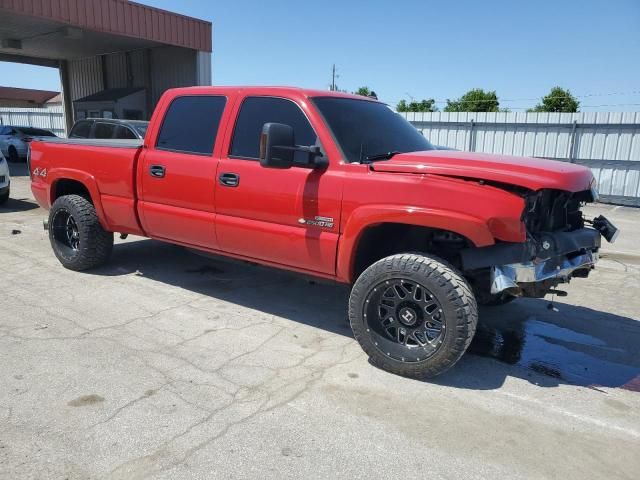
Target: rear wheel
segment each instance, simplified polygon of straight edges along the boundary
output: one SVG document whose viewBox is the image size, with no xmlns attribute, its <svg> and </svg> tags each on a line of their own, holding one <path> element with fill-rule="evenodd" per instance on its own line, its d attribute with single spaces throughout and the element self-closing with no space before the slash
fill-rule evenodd
<svg viewBox="0 0 640 480">
<path fill-rule="evenodd" d="M 67 195 L 59 198 L 54 202 L 49 215 L 49 237 L 54 253 L 64 267 L 71 270 L 80 271 L 97 267 L 106 263 L 110 256 L 113 245 L 113 233 L 105 231 L 100 224 L 94 206 L 84 197 L 77 195 Z"/>
<path fill-rule="evenodd" d="M 427 378 L 441 374 L 454 365 L 466 351 L 474 335 L 477 323 L 477 308 L 475 299 L 467 282 L 454 268 L 438 258 L 417 254 L 399 254 L 382 259 L 365 270 L 355 283 L 350 297 L 349 314 L 352 329 L 357 340 L 368 355 L 372 363 L 390 372 L 410 377 Z"/>
</svg>

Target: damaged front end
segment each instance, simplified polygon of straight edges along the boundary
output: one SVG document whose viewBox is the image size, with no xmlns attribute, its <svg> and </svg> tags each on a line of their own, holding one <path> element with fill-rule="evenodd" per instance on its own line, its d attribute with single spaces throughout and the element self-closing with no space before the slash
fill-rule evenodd
<svg viewBox="0 0 640 480">
<path fill-rule="evenodd" d="M 495 266 L 491 267 L 491 281 L 490 294 L 498 294 L 504 292 L 515 296 L 542 297 L 547 294 L 549 290 L 555 287 L 560 283 L 568 282 L 571 277 L 587 277 L 590 271 L 598 260 L 598 253 L 594 251 L 587 251 L 572 257 L 562 256 L 552 258 L 538 262 L 527 262 Z"/>
<path fill-rule="evenodd" d="M 598 260 L 602 235 L 609 241 L 614 241 L 618 231 L 605 217 L 599 217 L 591 221 L 585 219 L 580 209 L 583 204 L 597 200 L 597 194 L 594 189 L 575 193 L 548 189 L 525 194 L 525 207 L 522 218 L 527 234 L 527 240 L 522 243 L 499 243 L 492 246 L 462 251 L 461 259 L 464 271 L 478 277 L 488 277 L 491 295 L 508 295 L 542 298 L 559 284 L 569 282 L 572 277 L 587 277 Z"/>
</svg>

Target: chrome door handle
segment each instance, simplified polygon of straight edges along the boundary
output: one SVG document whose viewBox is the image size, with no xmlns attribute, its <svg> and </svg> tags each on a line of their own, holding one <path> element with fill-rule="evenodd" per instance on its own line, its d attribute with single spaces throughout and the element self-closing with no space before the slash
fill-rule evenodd
<svg viewBox="0 0 640 480">
<path fill-rule="evenodd" d="M 240 178 L 238 174 L 232 173 L 222 173 L 219 177 L 219 183 L 224 186 L 235 187 L 239 186 L 239 182 Z"/>
<path fill-rule="evenodd" d="M 151 165 L 149 169 L 149 172 L 151 176 L 158 178 L 162 178 L 165 176 L 166 170 L 164 166 L 158 165 Z"/>
</svg>

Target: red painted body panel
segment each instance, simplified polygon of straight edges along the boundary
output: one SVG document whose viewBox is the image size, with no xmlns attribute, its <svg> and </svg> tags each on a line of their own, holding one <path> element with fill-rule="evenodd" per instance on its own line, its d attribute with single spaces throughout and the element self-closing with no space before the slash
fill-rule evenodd
<svg viewBox="0 0 640 480">
<path fill-rule="evenodd" d="M 545 188 L 575 192 L 589 189 L 593 177 L 589 169 L 575 164 L 545 159 L 453 151 L 434 150 L 430 151 L 400 154 L 388 161 L 375 164 L 373 170 L 381 172 L 424 173 L 436 175 L 444 175 L 488 180 L 525 187 L 534 190 Z"/>
<path fill-rule="evenodd" d="M 234 173 L 240 176 L 240 184 L 234 188 L 219 186 L 216 195 L 216 228 L 220 249 L 227 252 L 249 256 L 258 260 L 296 266 L 303 269 L 326 274 L 334 274 L 341 207 L 343 176 L 340 168 L 330 168 L 326 170 L 316 170 L 300 168 L 281 170 L 262 168 L 257 160 L 233 158 L 228 155 L 234 128 L 227 128 L 225 137 L 221 143 L 221 154 L 217 176 L 223 173 Z M 324 123 L 301 92 L 285 95 L 273 95 L 291 99 L 301 107 L 324 146 L 333 143 Z M 300 223 L 301 219 L 314 219 L 317 215 L 331 219 L 334 226 L 314 229 Z M 250 91 L 239 92 L 230 117 L 235 119 L 245 97 L 257 95 Z"/>
<path fill-rule="evenodd" d="M 140 148 L 100 148 L 96 151 L 96 147 L 51 142 L 41 149 L 45 144 L 40 142 L 32 142 L 30 164 L 41 172 L 46 170 L 46 176 L 38 175 L 32 177 L 32 190 L 39 204 L 47 209 L 53 204 L 57 182 L 61 180 L 74 180 L 83 184 L 90 193 L 102 224 L 107 230 L 140 235 L 144 234 L 138 222 L 136 213 L 134 188 L 135 168 Z"/>
<path fill-rule="evenodd" d="M 82 182 L 90 193 L 104 227 L 108 230 L 139 234 L 234 257 L 347 282 L 353 281 L 353 266 L 359 240 L 367 229 L 385 223 L 399 223 L 438 228 L 458 233 L 478 247 L 491 245 L 498 241 L 521 242 L 526 239 L 521 217 L 525 202 L 519 195 L 476 181 L 483 180 L 521 186 L 533 190 L 548 188 L 576 191 L 588 189 L 592 181 L 591 172 L 586 168 L 560 162 L 457 152 L 431 151 L 397 155 L 394 159 L 373 164 L 347 164 L 326 125 L 309 98 L 316 96 L 353 97 L 347 94 L 279 87 L 197 87 L 166 91 L 154 114 L 141 149 L 56 143 L 32 142 L 31 169 L 47 169 L 47 175 L 33 177 L 32 190 L 37 201 L 45 208 L 51 207 L 57 180 L 70 179 Z M 235 118 L 245 96 L 269 96 L 286 98 L 297 103 L 311 122 L 328 157 L 329 166 L 322 170 L 295 168 L 285 170 L 265 169 L 255 160 L 231 158 L 229 153 Z M 156 150 L 155 144 L 165 111 L 172 100 L 180 95 L 224 95 L 228 98 L 213 152 L 209 155 L 194 155 Z M 240 184 L 233 188 L 221 186 L 217 180 L 221 173 L 234 173 L 240 176 Z M 163 165 L 166 169 L 165 179 L 152 178 L 148 173 L 150 165 Z M 326 223 L 320 226 L 305 223 L 321 216 Z"/>
</svg>

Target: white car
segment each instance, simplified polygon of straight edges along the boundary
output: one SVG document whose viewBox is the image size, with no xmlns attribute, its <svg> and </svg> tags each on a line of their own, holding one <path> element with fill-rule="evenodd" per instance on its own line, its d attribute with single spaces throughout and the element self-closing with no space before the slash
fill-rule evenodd
<svg viewBox="0 0 640 480">
<path fill-rule="evenodd" d="M 32 127 L 10 126 L 0 126 L 0 151 L 10 162 L 17 162 L 21 159 L 26 159 L 28 154 L 28 146 L 25 139 L 44 137 L 56 137 L 54 133 L 48 130 Z"/>
<path fill-rule="evenodd" d="M 6 203 L 9 198 L 10 190 L 10 176 L 8 164 L 5 158 L 1 152 L 0 155 L 0 205 Z"/>
</svg>

